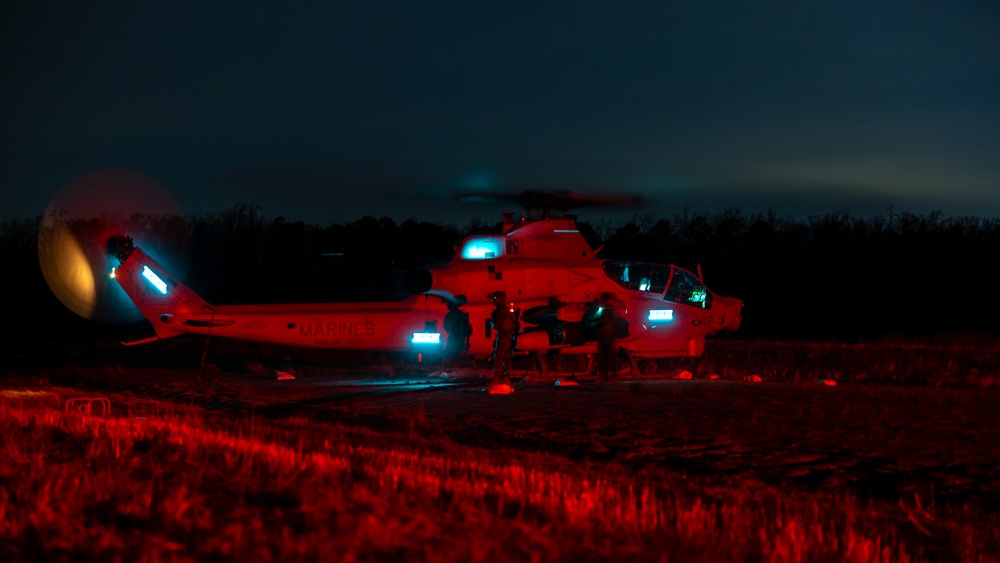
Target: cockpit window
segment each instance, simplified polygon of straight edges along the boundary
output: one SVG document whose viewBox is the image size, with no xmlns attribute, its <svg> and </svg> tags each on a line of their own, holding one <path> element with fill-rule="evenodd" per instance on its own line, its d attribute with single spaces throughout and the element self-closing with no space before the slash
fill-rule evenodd
<svg viewBox="0 0 1000 563">
<path fill-rule="evenodd" d="M 518 249 L 518 245 L 516 240 L 506 239 L 506 255 L 516 255 L 519 253 Z"/>
<path fill-rule="evenodd" d="M 664 300 L 674 302 L 690 305 L 707 309 L 711 309 L 712 295 L 697 277 L 689 272 L 675 267 L 669 287 L 664 296 Z"/>
<path fill-rule="evenodd" d="M 605 275 L 617 284 L 626 289 L 654 293 L 662 295 L 667 286 L 670 273 L 669 266 L 655 264 L 606 261 L 602 265 Z"/>
</svg>

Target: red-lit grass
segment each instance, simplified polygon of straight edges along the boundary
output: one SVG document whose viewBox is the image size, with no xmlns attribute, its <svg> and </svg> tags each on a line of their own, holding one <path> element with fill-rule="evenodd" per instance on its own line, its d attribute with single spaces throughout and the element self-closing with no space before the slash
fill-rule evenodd
<svg viewBox="0 0 1000 563">
<path fill-rule="evenodd" d="M 245 417 L 221 418 L 196 408 L 147 401 L 104 418 L 64 412 L 60 407 L 71 392 L 57 389 L 45 394 L 3 393 L 0 414 L 0 557 L 6 560 L 99 559 L 361 560 L 376 559 L 462 560 L 576 560 L 581 559 L 842 561 L 991 560 L 999 529 L 996 516 L 962 512 L 948 514 L 916 506 L 869 503 L 844 495 L 810 495 L 780 490 L 747 480 L 696 479 L 656 469 L 635 473 L 613 464 L 577 464 L 549 454 L 483 450 L 459 446 L 446 440 L 295 419 L 279 421 Z M 143 418 L 119 415 L 128 411 L 152 413 Z"/>
<path fill-rule="evenodd" d="M 907 385 L 977 389 L 993 388 L 1000 385 L 1000 339 L 994 336 L 957 334 L 923 338 L 896 338 L 886 337 L 874 342 L 806 342 L 729 338 L 708 340 L 704 355 L 698 358 L 654 360 L 644 365 L 644 374 L 658 375 L 680 368 L 699 374 L 717 374 L 722 379 L 741 380 L 754 373 L 767 381 L 806 382 L 827 379 L 843 383 Z"/>
</svg>

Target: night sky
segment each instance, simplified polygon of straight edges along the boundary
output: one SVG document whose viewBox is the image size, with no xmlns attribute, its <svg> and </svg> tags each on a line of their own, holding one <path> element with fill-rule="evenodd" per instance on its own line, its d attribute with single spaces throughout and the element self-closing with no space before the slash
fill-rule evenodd
<svg viewBox="0 0 1000 563">
<path fill-rule="evenodd" d="M 52 2 L 5 2 L 0 10 L 3 79 L 0 219 L 39 216 L 62 188 L 81 175 L 104 168 L 127 169 L 153 178 L 173 194 L 186 213 L 212 213 L 242 203 L 260 206 L 263 215 L 326 225 L 372 215 L 463 224 L 478 216 L 491 223 L 513 205 L 455 204 L 449 197 L 455 190 L 565 189 L 645 195 L 649 211 L 667 219 L 685 209 L 712 214 L 728 208 L 805 218 L 840 210 L 863 216 L 902 212 L 988 217 L 1000 216 L 1000 4 L 992 0 L 768 3 L 766 8 L 743 2 L 402 2 L 232 3 Z"/>
</svg>

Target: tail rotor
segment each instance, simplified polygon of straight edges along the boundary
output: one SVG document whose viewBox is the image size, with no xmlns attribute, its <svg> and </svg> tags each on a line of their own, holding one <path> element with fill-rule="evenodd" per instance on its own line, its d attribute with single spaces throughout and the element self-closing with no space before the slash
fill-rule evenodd
<svg viewBox="0 0 1000 563">
<path fill-rule="evenodd" d="M 171 255 L 173 268 L 183 271 L 188 251 L 188 231 L 181 209 L 168 192 L 152 179 L 127 170 L 107 169 L 79 176 L 62 189 L 49 204 L 39 226 L 38 241 L 39 266 L 51 291 L 67 308 L 84 318 L 108 324 L 126 324 L 142 320 L 142 315 L 117 284 L 110 281 L 110 274 L 120 263 L 118 257 L 124 241 L 134 238 L 144 247 L 162 257 Z"/>
</svg>

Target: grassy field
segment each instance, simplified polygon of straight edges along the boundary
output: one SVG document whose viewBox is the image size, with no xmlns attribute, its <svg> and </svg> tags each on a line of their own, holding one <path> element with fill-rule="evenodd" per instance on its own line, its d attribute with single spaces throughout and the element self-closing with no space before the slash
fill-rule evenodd
<svg viewBox="0 0 1000 563">
<path fill-rule="evenodd" d="M 651 361 L 642 368 L 645 374 L 662 374 L 674 369 L 688 369 L 694 373 L 717 374 L 724 379 L 739 379 L 756 374 L 769 381 L 800 382 L 828 379 L 841 383 L 902 385 L 980 389 L 994 388 L 1000 384 L 1000 337 L 990 335 L 957 334 L 923 337 L 889 337 L 867 342 L 824 342 L 770 341 L 734 338 L 709 340 L 702 358 Z"/>
<path fill-rule="evenodd" d="M 694 476 L 651 465 L 637 471 L 612 462 L 574 461 L 547 452 L 474 447 L 457 443 L 418 420 L 406 427 L 377 428 L 294 417 L 280 418 L 209 410 L 198 405 L 115 392 L 110 413 L 97 402 L 89 412 L 66 407 L 89 392 L 64 380 L 22 368 L 3 371 L 0 392 L 0 561 L 362 560 L 489 561 L 647 560 L 657 561 L 1000 561 L 1000 517 L 993 506 L 923 505 L 919 498 L 878 501 L 835 490 L 809 493 L 734 475 Z M 843 383 L 963 388 L 980 394 L 997 392 L 998 351 L 993 340 L 965 336 L 921 341 L 889 340 L 877 343 L 769 343 L 740 340 L 715 341 L 701 359 L 645 364 L 644 377 L 680 368 L 733 380 L 755 373 L 770 381 L 793 382 L 830 378 Z"/>
<path fill-rule="evenodd" d="M 995 561 L 1000 533 L 997 515 L 970 510 L 863 501 L 848 495 L 802 494 L 736 478 L 699 479 L 663 471 L 630 472 L 612 464 L 573 463 L 554 455 L 464 447 L 413 431 L 401 433 L 291 419 L 219 416 L 198 408 L 146 400 L 115 398 L 115 411 L 105 416 L 65 410 L 66 401 L 79 393 L 65 388 L 21 389 L 3 390 L 0 419 L 0 558 L 7 561 L 226 560 L 425 560 L 886 561 Z"/>
</svg>

